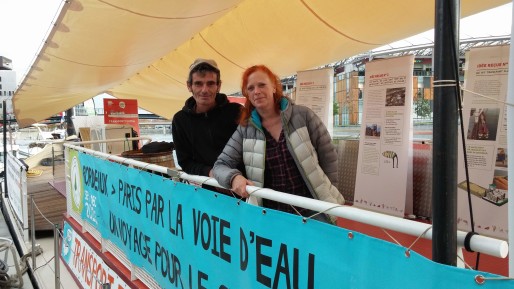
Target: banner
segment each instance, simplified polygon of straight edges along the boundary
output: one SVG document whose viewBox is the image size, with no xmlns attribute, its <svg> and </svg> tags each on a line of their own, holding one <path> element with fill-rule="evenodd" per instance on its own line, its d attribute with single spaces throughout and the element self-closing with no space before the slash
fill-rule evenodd
<svg viewBox="0 0 514 289">
<path fill-rule="evenodd" d="M 72 210 L 101 232 L 102 237 L 111 241 L 126 255 L 132 264 L 148 272 L 162 288 L 300 288 L 304 289 L 344 287 L 349 288 L 403 288 L 408 284 L 420 288 L 462 288 L 462 284 L 466 284 L 466 288 L 488 288 L 475 283 L 474 279 L 478 272 L 440 265 L 412 252 L 406 257 L 406 248 L 332 225 L 312 220 L 305 220 L 299 216 L 254 206 L 234 198 L 165 178 L 161 176 L 70 150 L 69 161 Z M 509 288 L 513 282 L 491 283 L 498 288 Z M 479 272 L 485 276 L 493 275 Z"/>
<path fill-rule="evenodd" d="M 102 288 L 102 284 L 109 283 L 111 289 L 128 289 L 130 288 L 117 273 L 108 266 L 91 246 L 72 228 L 68 222 L 64 222 L 63 231 L 63 239 L 61 253 L 61 258 L 72 273 L 83 289 Z"/>
<path fill-rule="evenodd" d="M 468 52 L 466 64 L 467 68 L 465 75 L 465 88 L 463 102 L 463 110 L 465 138 L 468 166 L 470 191 L 476 232 L 482 234 L 504 239 L 508 239 L 508 187 L 507 183 L 508 167 L 507 134 L 507 107 L 504 103 L 506 99 L 508 79 L 509 46 L 491 46 L 486 47 L 473 48 Z M 458 204 L 458 228 L 467 231 L 471 231 L 470 210 L 468 200 L 467 185 L 461 135 L 459 134 Z"/>
<path fill-rule="evenodd" d="M 27 174 L 25 165 L 10 152 L 7 153 L 7 166 L 5 170 L 8 190 L 8 196 L 9 202 L 15 214 L 16 218 L 24 232 L 27 231 L 28 225 L 28 212 L 27 183 Z M 24 234 L 24 238 L 28 239 L 28 234 Z"/>
<path fill-rule="evenodd" d="M 355 206 L 401 217 L 410 212 L 406 208 L 411 208 L 412 204 L 406 202 L 407 194 L 412 194 L 412 141 L 413 137 L 412 108 L 412 90 L 413 83 L 412 79 L 414 56 L 410 55 L 395 58 L 373 61 L 366 64 L 363 111 L 358 157 L 356 184 L 354 202 Z"/>
<path fill-rule="evenodd" d="M 334 73 L 333 68 L 322 69 L 303 71 L 299 71 L 297 74 L 297 86 L 295 103 L 306 106 L 313 110 L 322 121 L 331 136 L 333 136 L 333 89 Z"/>
</svg>

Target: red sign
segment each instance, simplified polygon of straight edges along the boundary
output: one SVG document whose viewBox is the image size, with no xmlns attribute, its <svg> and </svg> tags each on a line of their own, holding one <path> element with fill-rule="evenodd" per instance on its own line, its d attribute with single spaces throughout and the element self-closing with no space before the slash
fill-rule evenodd
<svg viewBox="0 0 514 289">
<path fill-rule="evenodd" d="M 104 106 L 104 123 L 108 124 L 131 125 L 140 137 L 139 126 L 138 107 L 136 99 L 111 99 L 103 98 Z"/>
</svg>

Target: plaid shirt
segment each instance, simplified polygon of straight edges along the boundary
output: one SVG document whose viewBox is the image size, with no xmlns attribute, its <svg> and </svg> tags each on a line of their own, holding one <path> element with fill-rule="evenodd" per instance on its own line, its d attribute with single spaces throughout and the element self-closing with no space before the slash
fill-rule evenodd
<svg viewBox="0 0 514 289">
<path fill-rule="evenodd" d="M 266 149 L 265 172 L 265 176 L 264 187 L 283 192 L 305 197 L 312 198 L 312 196 L 308 189 L 292 156 L 287 147 L 287 146 L 283 130 L 281 133 L 278 142 L 264 129 L 266 137 Z M 295 214 L 297 214 L 297 211 L 304 216 L 309 216 L 311 211 L 299 207 L 294 209 L 292 205 L 291 205 L 265 199 L 263 201 L 264 207 L 278 210 Z"/>
</svg>

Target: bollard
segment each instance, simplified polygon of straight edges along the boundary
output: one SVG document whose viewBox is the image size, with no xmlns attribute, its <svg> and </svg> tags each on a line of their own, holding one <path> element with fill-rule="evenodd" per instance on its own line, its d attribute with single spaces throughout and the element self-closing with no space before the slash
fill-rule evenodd
<svg viewBox="0 0 514 289">
<path fill-rule="evenodd" d="M 36 268 L 36 261 L 35 242 L 36 242 L 35 235 L 35 222 L 34 205 L 33 196 L 30 197 L 31 205 L 31 233 L 32 249 L 32 253 L 31 251 L 32 257 L 32 270 L 35 270 Z"/>
<path fill-rule="evenodd" d="M 59 231 L 58 224 L 54 224 L 54 252 L 55 282 L 55 289 L 60 289 L 60 260 L 59 255 L 60 257 L 59 242 Z"/>
<path fill-rule="evenodd" d="M 55 178 L 55 155 L 53 143 L 52 145 L 52 174 Z"/>
</svg>

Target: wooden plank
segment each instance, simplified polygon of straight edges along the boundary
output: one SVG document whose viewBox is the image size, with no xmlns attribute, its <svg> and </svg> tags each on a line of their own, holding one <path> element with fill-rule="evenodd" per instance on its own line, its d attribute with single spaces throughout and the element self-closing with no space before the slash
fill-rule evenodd
<svg viewBox="0 0 514 289">
<path fill-rule="evenodd" d="M 80 139 L 83 141 L 89 141 L 91 140 L 90 133 L 90 128 L 88 127 L 81 127 L 80 129 L 79 127 Z M 85 144 L 84 147 L 91 149 L 91 144 Z"/>
<path fill-rule="evenodd" d="M 54 228 L 54 224 L 62 224 L 63 219 L 63 215 L 66 211 L 66 197 L 53 187 L 50 183 L 55 181 L 53 173 L 53 168 L 50 166 L 38 166 L 32 169 L 35 170 L 42 171 L 41 175 L 27 176 L 27 193 L 30 203 L 30 197 L 32 197 L 37 207 L 35 210 L 35 227 L 36 231 L 51 230 Z M 56 166 L 55 170 L 64 170 L 64 165 Z M 29 220 L 28 228 L 31 228 L 31 221 Z"/>
</svg>

